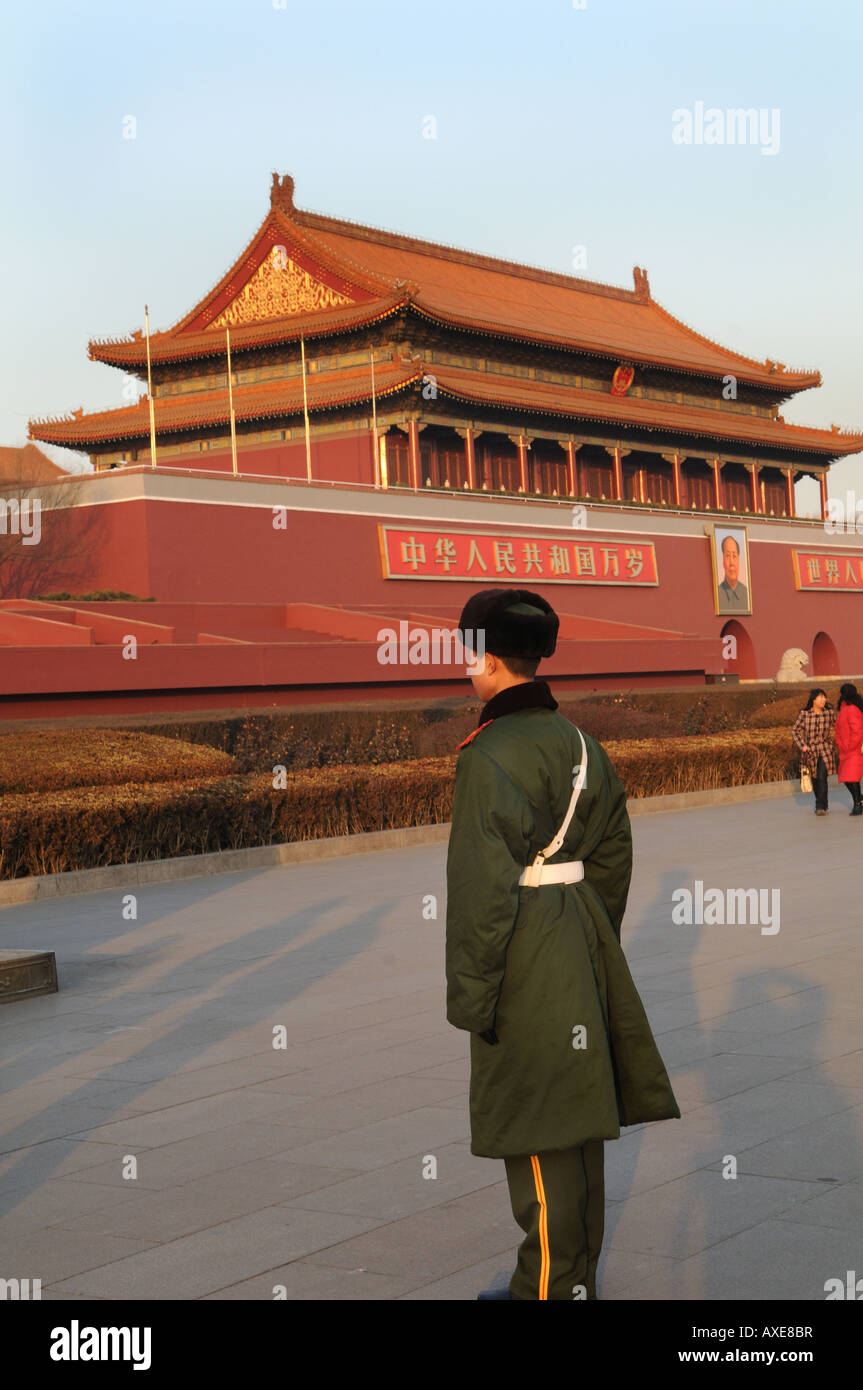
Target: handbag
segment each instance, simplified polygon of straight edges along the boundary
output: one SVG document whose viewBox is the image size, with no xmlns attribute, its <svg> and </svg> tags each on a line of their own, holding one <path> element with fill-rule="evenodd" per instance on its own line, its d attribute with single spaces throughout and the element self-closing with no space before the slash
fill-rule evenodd
<svg viewBox="0 0 863 1390">
<path fill-rule="evenodd" d="M 811 794 L 813 790 L 812 780 L 809 770 L 804 768 L 801 773 L 800 784 L 801 792 L 807 794 Z"/>
</svg>

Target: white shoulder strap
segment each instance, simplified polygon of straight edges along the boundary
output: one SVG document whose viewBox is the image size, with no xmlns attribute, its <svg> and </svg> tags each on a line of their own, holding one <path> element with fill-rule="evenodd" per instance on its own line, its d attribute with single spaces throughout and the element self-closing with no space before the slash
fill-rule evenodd
<svg viewBox="0 0 863 1390">
<path fill-rule="evenodd" d="M 577 801 L 585 782 L 587 771 L 587 750 L 581 730 L 577 729 L 581 745 L 581 762 L 573 786 L 573 790 L 568 809 L 563 822 L 555 836 L 546 848 L 538 853 L 533 863 L 526 871 L 529 875 L 531 869 L 540 870 L 545 860 L 556 854 L 561 847 L 575 810 Z"/>
</svg>

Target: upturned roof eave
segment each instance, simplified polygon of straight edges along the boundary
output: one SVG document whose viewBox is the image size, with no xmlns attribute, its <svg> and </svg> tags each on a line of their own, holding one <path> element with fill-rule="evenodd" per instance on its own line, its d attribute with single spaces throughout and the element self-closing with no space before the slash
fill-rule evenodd
<svg viewBox="0 0 863 1390">
<path fill-rule="evenodd" d="M 263 320 L 232 330 L 232 355 L 299 340 L 301 336 L 307 339 L 343 335 L 393 316 L 406 306 L 407 300 L 402 293 L 345 310 L 341 308 L 325 314 Z M 170 333 L 150 335 L 151 362 L 167 364 L 210 357 L 225 358 L 224 336 L 210 329 L 184 338 Z M 91 341 L 88 345 L 90 358 L 113 366 L 146 368 L 146 342 L 136 339 L 127 342 Z"/>
<path fill-rule="evenodd" d="M 731 358 L 724 367 L 699 366 L 683 359 L 635 351 L 627 347 L 612 347 L 584 339 L 531 332 L 523 328 L 515 329 L 502 324 L 459 316 L 421 300 L 413 299 L 410 307 L 424 318 L 445 326 L 455 326 L 467 332 L 535 345 L 539 344 L 556 349 L 596 357 L 606 361 L 639 364 L 721 382 L 733 367 L 737 380 L 747 384 L 792 394 L 821 384 L 821 375 L 819 371 L 778 375 L 751 369 L 756 364 Z"/>
<path fill-rule="evenodd" d="M 727 363 L 714 366 L 699 365 L 683 358 L 635 350 L 623 345 L 609 346 L 584 337 L 554 334 L 456 314 L 420 297 L 400 295 L 356 307 L 356 312 L 337 311 L 300 318 L 263 320 L 232 333 L 232 351 L 237 355 L 298 340 L 342 336 L 385 320 L 404 309 L 435 325 L 503 341 L 589 356 L 607 362 L 625 362 L 721 383 L 730 372 L 742 383 L 788 396 L 821 385 L 821 375 L 818 371 L 778 374 L 757 370 L 752 363 L 730 357 Z M 151 362 L 165 365 L 224 356 L 223 344 L 210 329 L 188 337 L 172 332 L 150 336 Z M 146 368 L 146 343 L 138 339 L 127 342 L 91 341 L 88 345 L 90 358 L 120 368 Z"/>
<path fill-rule="evenodd" d="M 680 419 L 665 422 L 660 418 L 627 420 L 599 409 L 593 402 L 580 404 L 578 410 L 543 400 L 528 403 L 501 395 L 494 399 L 447 382 L 435 373 L 437 394 L 474 409 L 501 409 L 521 415 L 569 421 L 572 429 L 586 422 L 621 431 L 640 430 L 650 433 L 662 432 L 670 438 L 681 435 L 715 439 L 731 447 L 776 448 L 816 456 L 826 464 L 844 456 L 863 451 L 863 435 L 841 436 L 804 427 L 782 424 L 782 435 L 770 440 L 723 432 L 720 422 Z M 87 420 L 35 422 L 30 426 L 30 438 L 73 448 L 95 447 L 120 441 L 149 438 L 149 419 L 146 410 L 137 410 L 135 419 L 105 421 L 101 429 L 88 434 L 80 430 Z M 238 423 L 251 423 L 257 420 L 294 418 L 303 415 L 301 401 L 237 402 L 235 412 Z M 158 423 L 160 433 L 174 435 L 228 426 L 229 420 L 227 398 L 211 415 Z M 371 389 L 365 388 L 341 391 L 309 402 L 310 415 L 371 403 Z M 413 370 L 384 385 L 382 381 L 374 395 L 377 401 L 397 395 L 423 379 L 428 369 L 421 362 Z M 805 430 L 810 438 L 802 439 L 787 432 Z M 823 433 L 822 439 L 811 439 L 812 433 Z M 129 407 L 117 412 L 118 418 Z"/>
<path fill-rule="evenodd" d="M 526 403 L 509 398 L 492 401 L 479 393 L 473 393 L 442 382 L 440 375 L 436 375 L 436 387 L 439 394 L 474 408 L 498 408 L 528 415 L 546 415 L 550 417 L 597 423 L 609 428 L 625 430 L 641 429 L 650 432 L 662 431 L 669 435 L 695 435 L 719 440 L 730 446 L 749 445 L 753 447 L 786 448 L 802 452 L 822 454 L 826 461 L 863 451 L 863 435 L 838 436 L 826 431 L 821 432 L 809 427 L 782 425 L 783 430 L 805 430 L 809 433 L 823 433 L 822 441 L 779 437 L 773 440 L 726 433 L 705 423 L 685 419 L 671 422 L 643 419 L 626 420 L 588 407 L 575 412 L 571 409 L 557 408 L 550 402 Z"/>
<path fill-rule="evenodd" d="M 101 431 L 88 434 L 82 430 L 88 419 L 105 419 L 105 412 L 94 412 L 91 417 L 84 415 L 80 419 L 30 422 L 28 428 L 29 437 L 65 447 L 78 448 L 108 444 L 121 440 L 150 439 L 149 412 L 139 407 L 122 407 L 116 412 L 117 420 L 106 420 Z M 234 393 L 236 423 L 302 416 L 304 407 L 301 398 L 296 401 L 279 401 L 259 404 L 246 400 Z M 200 415 L 195 418 L 159 422 L 158 406 L 156 411 L 157 431 L 162 435 L 194 432 L 226 426 L 231 422 L 226 392 L 224 403 L 219 402 L 211 415 Z M 308 403 L 309 415 L 370 403 L 372 399 L 370 384 L 359 389 L 342 391 L 319 399 L 309 398 Z M 395 381 L 377 384 L 374 400 L 379 401 L 408 388 L 422 377 L 422 369 L 413 368 Z M 70 432 L 70 426 L 77 427 L 76 433 Z"/>
</svg>

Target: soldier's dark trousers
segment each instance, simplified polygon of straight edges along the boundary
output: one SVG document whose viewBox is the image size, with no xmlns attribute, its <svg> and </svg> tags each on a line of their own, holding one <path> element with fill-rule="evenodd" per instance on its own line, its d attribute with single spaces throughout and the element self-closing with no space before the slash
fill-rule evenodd
<svg viewBox="0 0 863 1390">
<path fill-rule="evenodd" d="M 519 1249 L 517 1268 L 510 1283 L 510 1292 L 519 1300 L 569 1300 L 596 1297 L 596 1272 L 604 1231 L 604 1141 L 596 1140 L 572 1149 L 505 1159 L 513 1215 L 526 1236 Z"/>
</svg>

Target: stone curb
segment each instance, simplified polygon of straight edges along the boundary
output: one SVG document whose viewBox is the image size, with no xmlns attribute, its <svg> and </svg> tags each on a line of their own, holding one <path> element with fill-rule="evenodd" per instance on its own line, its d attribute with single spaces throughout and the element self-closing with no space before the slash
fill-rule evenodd
<svg viewBox="0 0 863 1390">
<path fill-rule="evenodd" d="M 10 880 L 0 883 L 0 907 L 76 894 L 182 880 L 216 874 L 311 862 L 356 854 L 418 847 L 448 841 L 450 823 L 393 829 L 234 850 Z M 796 782 L 785 781 L 633 799 L 628 804 L 630 816 L 692 809 L 797 795 L 805 802 Z"/>
<path fill-rule="evenodd" d="M 652 813 L 685 810 L 719 805 L 740 803 L 794 795 L 800 798 L 801 803 L 809 804 L 809 796 L 801 793 L 798 781 L 783 780 L 773 782 L 633 799 L 627 803 L 630 816 Z M 828 778 L 829 787 L 835 789 L 838 784 L 835 775 Z"/>
</svg>

